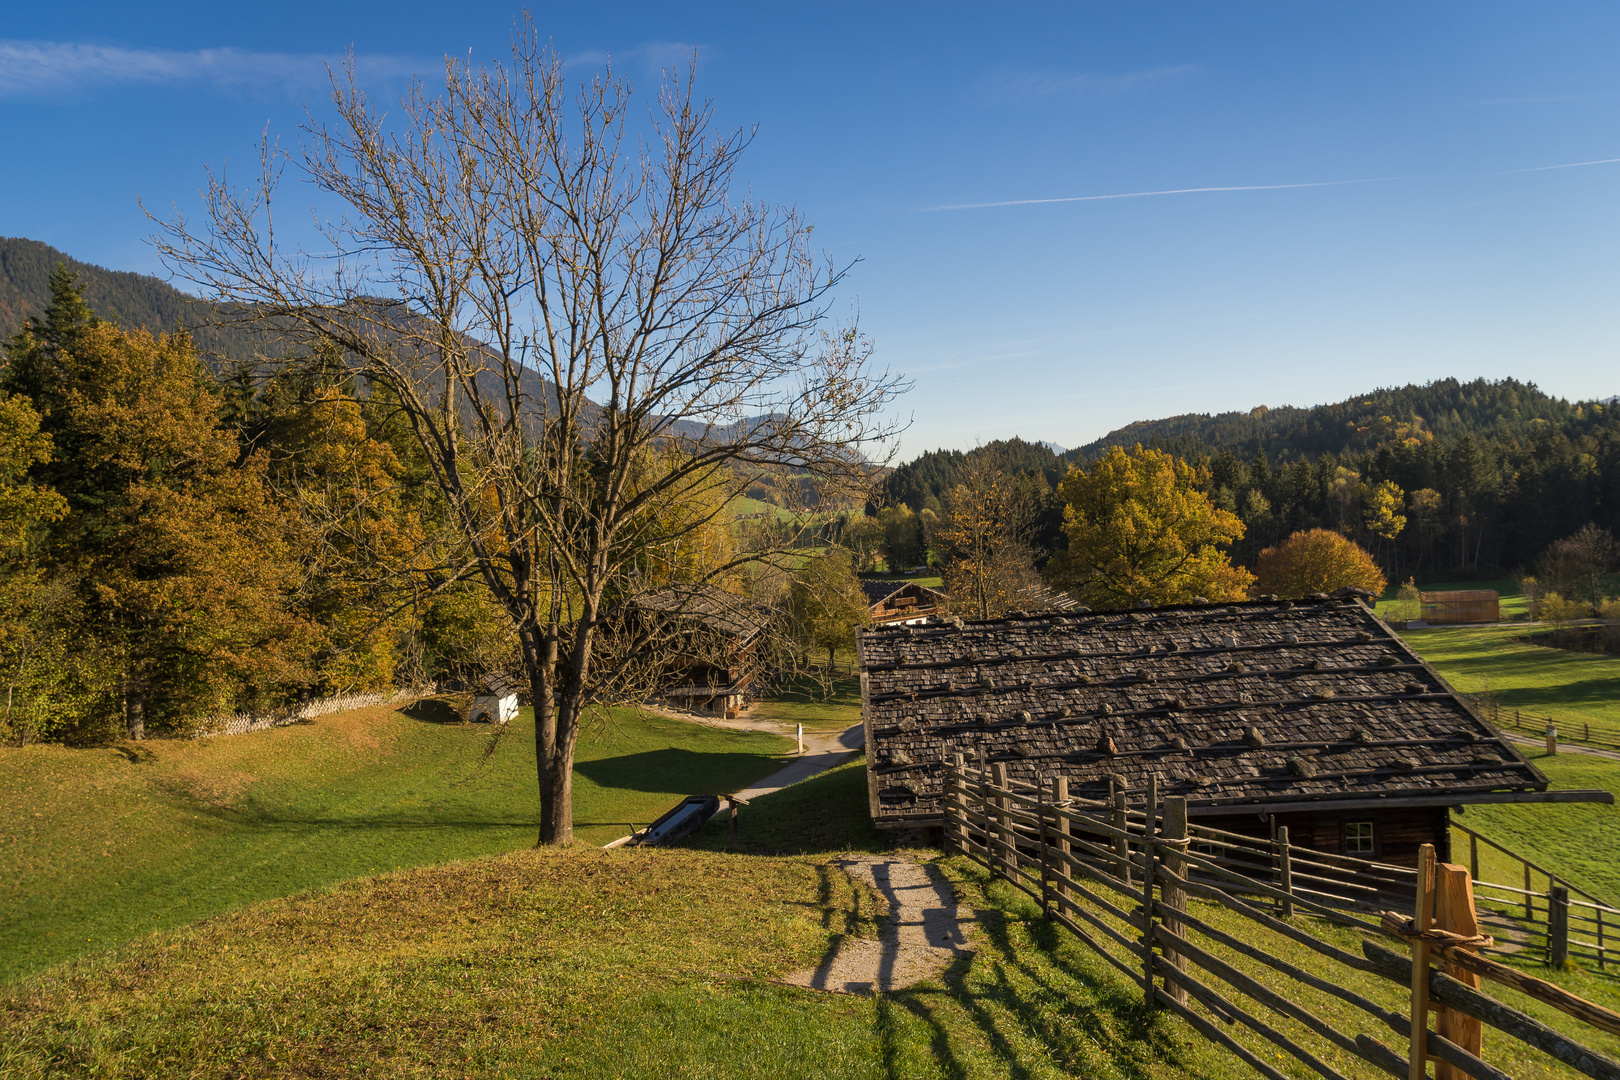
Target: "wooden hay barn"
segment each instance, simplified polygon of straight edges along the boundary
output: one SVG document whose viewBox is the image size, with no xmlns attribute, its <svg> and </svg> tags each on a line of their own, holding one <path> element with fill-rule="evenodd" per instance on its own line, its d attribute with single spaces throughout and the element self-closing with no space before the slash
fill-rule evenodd
<svg viewBox="0 0 1620 1080">
<path fill-rule="evenodd" d="M 1448 857 L 1448 808 L 1473 802 L 1607 801 L 1606 792 L 1547 792 L 1548 780 L 1448 686 L 1358 599 L 1348 597 L 1185 606 L 1110 613 L 1019 613 L 1000 619 L 870 628 L 858 633 L 871 812 L 879 828 L 935 830 L 941 823 L 942 764 L 952 754 L 1006 764 L 1010 779 L 1038 785 L 1064 774 L 1074 797 L 1105 800 L 1115 788 L 1139 804 L 1154 772 L 1162 794 L 1186 796 L 1190 813 L 1207 825 L 1268 839 L 1274 826 L 1288 825 L 1292 842 L 1325 852 L 1413 865 L 1420 843 L 1432 843 Z"/>
<path fill-rule="evenodd" d="M 1493 590 L 1460 590 L 1458 591 L 1420 592 L 1420 619 L 1433 624 L 1462 623 L 1492 623 L 1500 621 L 1499 593 Z"/>
<path fill-rule="evenodd" d="M 638 596 L 625 606 L 628 618 L 653 622 L 649 629 L 656 643 L 651 647 L 664 654 L 661 660 L 662 677 L 656 694 L 679 707 L 734 718 L 740 715 L 754 674 L 754 652 L 768 624 L 768 615 L 755 604 L 711 585 L 688 583 Z"/>
<path fill-rule="evenodd" d="M 860 582 L 869 602 L 872 622 L 877 625 L 919 623 L 928 618 L 943 616 L 949 612 L 949 596 L 941 591 L 905 581 L 888 581 L 864 579 Z"/>
</svg>

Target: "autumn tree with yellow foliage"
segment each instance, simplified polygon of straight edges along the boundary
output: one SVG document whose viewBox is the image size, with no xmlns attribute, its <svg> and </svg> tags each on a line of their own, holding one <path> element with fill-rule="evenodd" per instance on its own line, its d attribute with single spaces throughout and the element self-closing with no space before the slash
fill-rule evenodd
<svg viewBox="0 0 1620 1080">
<path fill-rule="evenodd" d="M 1232 566 L 1223 548 L 1243 536 L 1244 527 L 1237 515 L 1217 508 L 1205 493 L 1209 478 L 1203 470 L 1161 451 L 1138 446 L 1129 453 L 1116 447 L 1088 469 L 1072 468 L 1058 487 L 1065 504 L 1064 527 L 1070 546 L 1049 572 L 1058 584 L 1076 588 L 1089 606 L 1106 609 L 1191 602 L 1196 598 L 1222 602 L 1244 598 L 1254 577 L 1242 568 Z"/>
<path fill-rule="evenodd" d="M 1329 593 L 1344 587 L 1364 589 L 1376 595 L 1382 594 L 1387 584 L 1386 578 L 1369 552 L 1337 532 L 1319 528 L 1294 533 L 1278 546 L 1264 549 L 1259 556 L 1256 588 L 1259 592 L 1286 598 L 1298 598 L 1314 593 Z"/>
</svg>

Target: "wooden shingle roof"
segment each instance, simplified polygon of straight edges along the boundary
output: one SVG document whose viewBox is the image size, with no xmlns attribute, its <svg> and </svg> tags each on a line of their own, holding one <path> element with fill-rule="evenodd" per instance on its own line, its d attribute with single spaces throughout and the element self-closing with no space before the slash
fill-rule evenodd
<svg viewBox="0 0 1620 1080">
<path fill-rule="evenodd" d="M 873 628 L 858 632 L 872 812 L 880 825 L 937 823 L 944 761 L 952 753 L 1006 764 L 1011 778 L 1034 784 L 1063 773 L 1077 798 L 1104 798 L 1111 782 L 1140 798 L 1150 774 L 1157 774 L 1161 793 L 1185 796 L 1193 812 L 1226 812 L 1308 802 L 1445 796 L 1466 803 L 1470 794 L 1545 790 L 1547 779 L 1459 697 L 1361 602 L 1348 598 L 1199 605 L 1099 614 L 1052 612 L 954 624 Z"/>
</svg>

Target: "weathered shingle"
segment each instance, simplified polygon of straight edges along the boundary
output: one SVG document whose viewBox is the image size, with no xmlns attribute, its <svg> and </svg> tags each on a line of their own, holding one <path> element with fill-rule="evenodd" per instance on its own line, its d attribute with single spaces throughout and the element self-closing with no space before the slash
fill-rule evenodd
<svg viewBox="0 0 1620 1080">
<path fill-rule="evenodd" d="M 1140 792 L 1155 773 L 1162 791 L 1203 807 L 1319 799 L 1545 789 L 1547 779 L 1466 704 L 1363 604 L 1349 598 L 1191 606 L 1105 614 L 1046 613 L 964 623 L 868 629 L 858 634 L 874 811 L 880 822 L 937 820 L 943 761 L 952 753 L 1006 763 L 1010 777 L 1033 783 L 1062 773 L 1076 797 L 1101 798 L 1111 783 Z"/>
</svg>

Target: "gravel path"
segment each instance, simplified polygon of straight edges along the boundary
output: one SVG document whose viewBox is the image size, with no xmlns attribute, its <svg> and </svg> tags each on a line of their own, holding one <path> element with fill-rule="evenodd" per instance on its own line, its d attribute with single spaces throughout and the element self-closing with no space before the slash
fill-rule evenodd
<svg viewBox="0 0 1620 1080">
<path fill-rule="evenodd" d="M 816 968 L 787 975 L 785 982 L 818 990 L 847 993 L 876 993 L 903 989 L 941 972 L 953 961 L 971 953 L 963 923 L 972 919 L 960 915 L 953 888 L 935 868 L 895 856 L 852 855 L 833 862 L 856 880 L 874 888 L 889 904 L 889 915 L 877 940 L 845 938 L 836 943 Z"/>
<path fill-rule="evenodd" d="M 1558 753 L 1574 753 L 1620 761 L 1620 752 L 1589 747 L 1567 742 L 1558 742 Z M 1545 748 L 1545 737 L 1526 736 L 1504 731 L 1504 736 L 1509 740 L 1519 745 L 1530 747 Z"/>
</svg>

